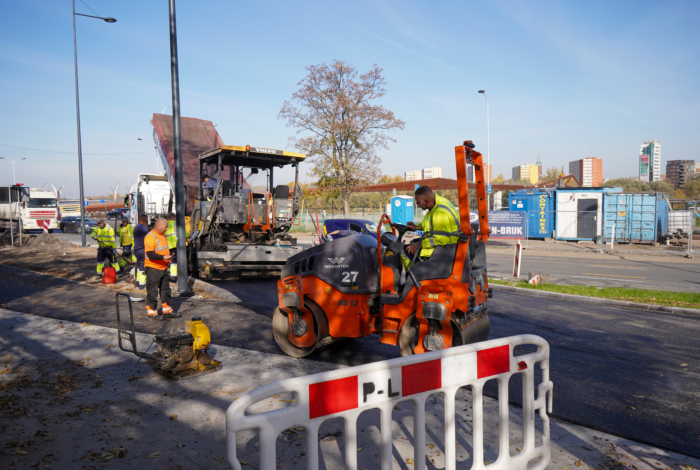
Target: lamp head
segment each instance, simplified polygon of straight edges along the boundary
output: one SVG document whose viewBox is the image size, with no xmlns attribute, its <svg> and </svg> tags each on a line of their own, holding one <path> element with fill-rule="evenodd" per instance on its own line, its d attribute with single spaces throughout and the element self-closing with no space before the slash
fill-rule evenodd
<svg viewBox="0 0 700 470">
<path fill-rule="evenodd" d="M 485 90 L 479 90 L 478 93 L 480 93 L 485 94 Z"/>
<path fill-rule="evenodd" d="M 106 17 L 108 18 L 104 18 L 103 20 L 108 23 L 115 23 L 117 20 L 111 17 Z"/>
</svg>

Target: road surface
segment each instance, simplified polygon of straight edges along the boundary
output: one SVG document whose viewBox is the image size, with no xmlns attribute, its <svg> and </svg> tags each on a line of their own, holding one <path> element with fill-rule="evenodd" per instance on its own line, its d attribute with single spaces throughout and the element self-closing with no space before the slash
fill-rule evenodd
<svg viewBox="0 0 700 470">
<path fill-rule="evenodd" d="M 619 287 L 700 293 L 700 260 L 675 257 L 651 256 L 603 255 L 591 253 L 585 254 L 570 253 L 550 254 L 534 253 L 526 250 L 522 252 L 521 265 L 521 278 L 527 280 L 528 271 L 550 273 L 550 283 L 565 284 L 577 284 L 601 287 Z M 514 250 L 499 250 L 488 250 L 488 266 L 489 274 L 494 277 L 513 279 Z"/>
<path fill-rule="evenodd" d="M 564 420 L 700 458 L 700 422 L 697 418 L 700 408 L 700 349 L 696 346 L 700 332 L 700 317 L 665 314 L 496 292 L 489 304 L 492 338 L 529 333 L 542 336 L 551 345 L 551 369 L 554 386 L 554 415 Z M 115 327 L 114 291 L 80 284 L 0 265 L 0 304 L 13 310 L 110 327 Z M 282 354 L 272 338 L 270 317 L 277 298 L 274 280 L 223 283 L 254 310 L 219 301 L 173 299 L 173 305 L 187 316 L 202 315 L 212 330 L 213 343 L 235 347 Z M 342 341 L 308 359 L 353 365 L 376 361 L 398 356 L 398 348 L 378 343 L 375 338 Z M 154 322 L 138 309 L 141 318 L 136 319 L 137 332 L 165 333 L 169 322 Z M 510 395 L 511 402 L 518 404 L 521 396 L 513 390 Z M 496 390 L 492 386 L 489 393 L 494 397 Z"/>
</svg>

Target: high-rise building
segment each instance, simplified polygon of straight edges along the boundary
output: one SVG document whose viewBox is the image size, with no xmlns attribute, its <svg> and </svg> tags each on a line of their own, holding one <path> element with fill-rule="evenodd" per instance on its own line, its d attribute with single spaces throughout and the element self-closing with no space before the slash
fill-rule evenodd
<svg viewBox="0 0 700 470">
<path fill-rule="evenodd" d="M 532 184 L 537 184 L 539 181 L 541 166 L 534 164 L 528 164 L 524 165 L 513 167 L 512 172 L 512 179 L 516 181 L 528 181 Z"/>
<path fill-rule="evenodd" d="M 405 172 L 405 178 L 404 176 L 405 181 L 412 181 L 419 180 L 423 179 L 422 170 L 411 170 L 413 171 L 409 171 Z"/>
<path fill-rule="evenodd" d="M 647 182 L 656 181 L 660 180 L 661 156 L 661 146 L 658 140 L 654 139 L 644 143 L 640 146 L 639 167 L 639 173 L 640 181 Z"/>
<path fill-rule="evenodd" d="M 404 177 L 405 181 L 412 181 L 425 179 L 442 178 L 442 171 L 441 167 L 434 166 L 436 167 L 426 168 L 422 170 L 414 170 L 405 172 L 405 176 Z"/>
<path fill-rule="evenodd" d="M 435 166 L 430 168 L 426 168 L 422 170 L 423 175 L 423 179 L 443 178 L 442 177 L 442 169 L 439 167 Z"/>
<path fill-rule="evenodd" d="M 695 166 L 695 172 L 696 174 L 700 174 L 700 163 L 696 163 Z"/>
<path fill-rule="evenodd" d="M 666 167 L 666 173 L 667 179 L 669 179 L 674 186 L 675 189 L 685 185 L 687 181 L 695 175 L 695 160 L 672 160 L 667 162 Z"/>
<path fill-rule="evenodd" d="M 602 176 L 603 172 L 602 166 L 603 164 L 602 160 L 595 157 L 589 157 L 582 159 L 569 162 L 569 173 L 575 177 L 582 187 L 599 187 L 603 180 Z"/>
<path fill-rule="evenodd" d="M 467 164 L 467 178 L 468 182 L 475 183 L 475 174 L 473 165 Z M 491 184 L 493 176 L 492 175 L 492 165 L 485 164 L 485 176 L 487 180 L 487 184 Z"/>
</svg>

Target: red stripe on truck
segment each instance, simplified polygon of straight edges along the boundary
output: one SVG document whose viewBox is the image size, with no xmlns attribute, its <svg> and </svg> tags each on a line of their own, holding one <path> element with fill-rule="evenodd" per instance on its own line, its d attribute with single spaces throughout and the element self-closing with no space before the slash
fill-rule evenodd
<svg viewBox="0 0 700 470">
<path fill-rule="evenodd" d="M 353 409 L 358 407 L 358 376 L 354 376 L 326 382 L 317 383 L 309 385 L 309 409 L 310 419 L 332 414 Z"/>
<path fill-rule="evenodd" d="M 442 384 L 441 359 L 403 366 L 401 371 L 402 381 L 402 396 L 407 396 L 432 390 L 441 388 Z"/>
<path fill-rule="evenodd" d="M 505 345 L 503 346 L 477 351 L 477 378 L 479 379 L 504 373 L 510 372 L 510 345 Z"/>
</svg>

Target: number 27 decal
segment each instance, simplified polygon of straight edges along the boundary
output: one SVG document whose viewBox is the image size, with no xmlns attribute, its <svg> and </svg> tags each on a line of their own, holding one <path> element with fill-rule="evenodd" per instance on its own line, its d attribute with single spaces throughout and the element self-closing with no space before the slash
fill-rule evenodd
<svg viewBox="0 0 700 470">
<path fill-rule="evenodd" d="M 360 272 L 351 271 L 353 272 L 351 272 L 346 271 L 342 273 L 343 276 L 342 283 L 354 283 L 359 273 Z"/>
</svg>

